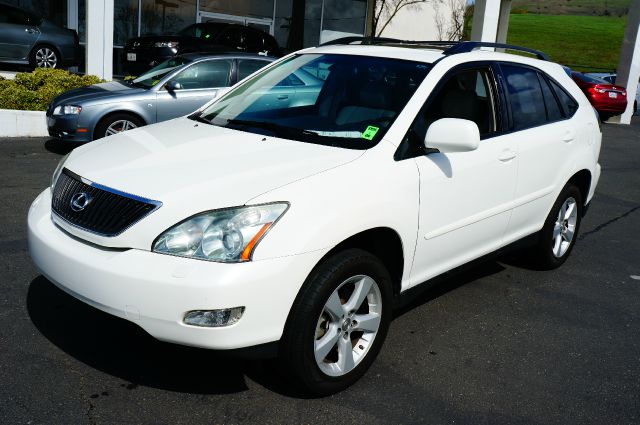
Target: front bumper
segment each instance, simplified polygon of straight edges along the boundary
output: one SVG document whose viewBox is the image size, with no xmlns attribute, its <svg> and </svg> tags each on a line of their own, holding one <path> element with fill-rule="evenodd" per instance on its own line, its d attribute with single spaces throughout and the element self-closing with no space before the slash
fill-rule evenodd
<svg viewBox="0 0 640 425">
<path fill-rule="evenodd" d="M 213 349 L 231 349 L 248 347 L 280 340 L 289 311 L 302 284 L 311 270 L 326 252 L 325 250 L 287 257 L 236 264 L 228 264 L 181 258 L 135 249 L 108 249 L 89 244 L 69 235 L 51 221 L 51 194 L 48 188 L 32 203 L 28 218 L 29 251 L 34 262 L 44 276 L 65 291 L 84 302 L 108 313 L 134 322 L 157 339 L 180 344 Z M 205 328 L 185 325 L 182 320 L 187 311 L 229 308 L 245 306 L 243 317 L 234 325 L 217 328 Z"/>
<path fill-rule="evenodd" d="M 78 124 L 79 115 L 47 115 L 47 126 L 49 135 L 66 141 L 79 142 L 77 143 L 90 142 L 92 139 L 92 133 L 87 128 L 79 130 L 86 130 L 83 132 L 79 131 Z"/>
</svg>

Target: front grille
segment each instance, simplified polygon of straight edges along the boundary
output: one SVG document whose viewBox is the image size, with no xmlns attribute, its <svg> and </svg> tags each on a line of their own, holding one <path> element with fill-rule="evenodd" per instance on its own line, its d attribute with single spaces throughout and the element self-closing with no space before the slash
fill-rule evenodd
<svg viewBox="0 0 640 425">
<path fill-rule="evenodd" d="M 52 210 L 56 215 L 72 225 L 103 236 L 116 236 L 161 206 L 159 202 L 124 193 L 86 180 L 65 168 L 60 175 L 55 185 L 52 197 Z M 72 205 L 75 199 L 77 204 Z"/>
</svg>

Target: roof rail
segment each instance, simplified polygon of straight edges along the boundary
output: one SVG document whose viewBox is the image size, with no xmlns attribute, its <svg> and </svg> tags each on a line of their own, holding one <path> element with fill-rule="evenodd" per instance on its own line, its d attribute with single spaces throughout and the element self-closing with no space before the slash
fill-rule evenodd
<svg viewBox="0 0 640 425">
<path fill-rule="evenodd" d="M 364 45 L 374 45 L 383 44 L 396 45 L 442 49 L 445 55 L 449 55 L 470 52 L 481 47 L 488 47 L 525 52 L 535 56 L 539 59 L 547 61 L 550 59 L 543 53 L 536 50 L 520 46 L 498 43 L 470 41 L 432 41 L 410 40 L 403 40 L 391 38 L 359 36 L 350 36 L 339 38 L 322 44 L 319 46 L 340 45 L 347 45 L 357 43 Z"/>
<path fill-rule="evenodd" d="M 490 47 L 525 52 L 534 55 L 540 60 L 549 61 L 549 59 L 547 55 L 539 51 L 525 47 L 507 44 L 486 42 L 466 41 L 454 44 L 443 52 L 446 55 L 470 52 L 481 47 Z"/>
<path fill-rule="evenodd" d="M 349 37 L 344 37 L 320 44 L 320 46 L 337 45 L 346 45 L 358 43 L 362 45 L 377 45 L 381 44 L 410 46 L 415 47 L 428 47 L 441 49 L 445 49 L 459 43 L 456 41 L 441 41 L 405 40 L 381 37 L 355 36 L 347 36 Z"/>
</svg>

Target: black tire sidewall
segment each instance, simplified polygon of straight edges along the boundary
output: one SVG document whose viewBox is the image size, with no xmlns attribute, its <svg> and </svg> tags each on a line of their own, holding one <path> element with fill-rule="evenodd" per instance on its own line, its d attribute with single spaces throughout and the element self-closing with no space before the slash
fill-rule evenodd
<svg viewBox="0 0 640 425">
<path fill-rule="evenodd" d="M 93 140 L 94 140 L 106 137 L 106 130 L 113 122 L 121 120 L 127 120 L 133 122 L 138 127 L 145 125 L 139 118 L 131 114 L 124 112 L 121 113 L 115 113 L 107 116 L 101 119 L 96 126 L 94 132 L 93 136 Z"/>
<path fill-rule="evenodd" d="M 577 241 L 583 213 L 583 198 L 579 189 L 574 185 L 569 182 L 563 189 L 554 204 L 546 220 L 543 228 L 540 233 L 538 244 L 536 248 L 539 266 L 544 269 L 553 269 L 558 267 L 566 261 L 574 247 Z M 570 245 L 564 255 L 558 258 L 553 253 L 553 231 L 558 214 L 563 204 L 569 197 L 573 197 L 576 202 L 577 209 L 577 217 L 575 231 Z"/>
<path fill-rule="evenodd" d="M 333 256 L 324 261 L 312 271 L 301 289 L 289 315 L 280 346 L 280 354 L 281 366 L 301 389 L 317 396 L 332 394 L 348 387 L 358 380 L 370 367 L 380 350 L 386 337 L 392 314 L 392 287 L 390 275 L 379 259 L 365 251 L 357 249 L 348 249 Z M 378 285 L 382 299 L 382 316 L 378 332 L 367 354 L 352 371 L 341 377 L 332 377 L 323 373 L 316 363 L 313 348 L 317 321 L 328 298 L 337 287 L 347 279 L 356 275 L 367 275 L 374 279 Z"/>
</svg>

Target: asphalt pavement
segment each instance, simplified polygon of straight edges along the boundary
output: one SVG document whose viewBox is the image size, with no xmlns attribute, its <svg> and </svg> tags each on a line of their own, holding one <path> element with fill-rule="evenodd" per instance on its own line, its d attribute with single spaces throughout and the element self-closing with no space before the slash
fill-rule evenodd
<svg viewBox="0 0 640 425">
<path fill-rule="evenodd" d="M 513 255 L 480 265 L 435 287 L 395 317 L 382 352 L 366 376 L 350 389 L 330 397 L 309 400 L 289 388 L 274 370 L 273 362 L 233 359 L 204 350 L 158 342 L 133 324 L 88 307 L 51 285 L 30 263 L 26 238 L 26 216 L 31 201 L 47 184 L 59 158 L 69 148 L 45 139 L 0 139 L 0 271 L 0 424 L 116 423 L 191 424 L 207 423 L 470 424 L 639 424 L 640 414 L 640 119 L 631 126 L 604 125 L 601 181 L 572 255 L 562 268 L 549 272 L 534 271 Z"/>
</svg>

